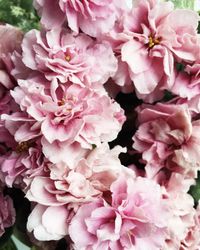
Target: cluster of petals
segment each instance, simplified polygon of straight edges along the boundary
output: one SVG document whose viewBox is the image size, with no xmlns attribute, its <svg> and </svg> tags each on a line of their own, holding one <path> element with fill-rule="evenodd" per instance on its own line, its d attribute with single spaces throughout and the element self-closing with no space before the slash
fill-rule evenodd
<svg viewBox="0 0 200 250">
<path fill-rule="evenodd" d="M 0 156 L 1 170 L 2 174 L 2 178 L 5 184 L 9 187 L 13 187 L 21 188 L 22 190 L 26 188 L 35 176 L 39 176 L 44 174 L 45 170 L 47 167 L 48 161 L 42 153 L 41 145 L 34 142 L 29 141 L 28 143 L 23 142 L 18 144 L 16 142 L 13 146 L 15 145 L 15 147 L 4 155 Z"/>
<path fill-rule="evenodd" d="M 10 113 L 18 108 L 15 106 L 17 106 L 11 97 L 9 91 L 11 89 L 16 85 L 16 83 L 14 79 L 11 75 L 11 70 L 13 69 L 13 65 L 11 59 L 11 54 L 14 50 L 19 52 L 21 47 L 21 42 L 23 37 L 23 33 L 19 29 L 7 24 L 3 25 L 0 25 L 0 38 L 1 36 L 0 43 L 0 115 L 4 113 Z M 9 134 L 4 127 L 4 123 L 0 120 L 0 142 L 5 144 L 9 147 L 11 143 Z M 4 149 L 3 146 L 1 150 L 3 154 Z"/>
<path fill-rule="evenodd" d="M 182 98 L 185 98 L 190 101 L 196 97 L 198 98 L 200 93 L 200 51 L 199 54 L 199 58 L 191 65 L 189 64 L 185 65 L 184 69 L 185 70 L 179 71 L 175 71 L 174 76 L 174 83 L 172 89 L 171 88 L 172 93 Z"/>
<path fill-rule="evenodd" d="M 185 250 L 189 249 L 192 250 L 196 250 L 200 248 L 200 208 L 198 203 L 194 217 L 194 220 L 190 227 L 188 227 L 188 232 L 184 240 L 182 240 L 180 250 Z"/>
<path fill-rule="evenodd" d="M 132 9 L 129 13 L 125 14 L 124 17 L 117 28 L 111 33 L 111 37 L 108 33 L 108 39 L 114 47 L 119 55 L 119 65 L 117 74 L 114 78 L 119 85 L 127 84 L 128 75 L 132 80 L 138 97 L 145 100 L 145 101 L 152 102 L 161 98 L 165 89 L 171 89 L 174 83 L 174 78 L 175 62 L 194 63 L 200 52 L 199 39 L 197 34 L 197 30 L 199 18 L 196 12 L 189 10 L 174 10 L 173 3 L 169 1 L 149 0 L 139 0 L 134 2 Z"/>
<path fill-rule="evenodd" d="M 121 175 L 128 176 L 134 176 L 134 173 L 130 170 L 121 165 L 118 156 L 123 150 L 120 146 L 110 150 L 108 144 L 102 144 L 102 146 L 87 152 L 85 156 L 80 158 L 73 167 L 73 168 L 65 164 L 56 164 L 48 163 L 46 173 L 34 177 L 26 191 L 26 197 L 30 200 L 46 206 L 56 206 L 66 204 L 70 204 L 76 207 L 78 203 L 88 202 L 102 196 L 105 192 L 109 192 L 111 184 Z"/>
<path fill-rule="evenodd" d="M 18 85 L 11 93 L 15 101 L 20 107 L 29 117 L 25 117 L 24 121 L 24 125 L 20 127 L 20 131 L 17 130 L 18 135 L 14 135 L 17 141 L 20 142 L 24 141 L 25 134 L 26 136 L 28 123 L 33 122 L 33 126 L 40 129 L 39 136 L 37 128 L 35 131 L 28 132 L 33 134 L 32 137 L 42 136 L 43 153 L 54 163 L 65 161 L 66 156 L 64 151 L 70 150 L 75 152 L 79 144 L 84 149 L 91 149 L 93 145 L 99 145 L 103 142 L 111 141 L 115 139 L 122 126 L 125 119 L 124 113 L 118 104 L 108 97 L 106 93 L 99 92 L 92 89 L 68 82 L 69 83 L 59 83 L 55 81 L 48 82 L 45 78 L 38 76 L 25 80 L 18 80 Z M 11 122 L 16 120 L 16 114 L 2 116 L 3 119 Z M 57 149 L 58 153 L 57 155 L 51 153 L 51 151 Z"/>
<path fill-rule="evenodd" d="M 122 6 L 120 0 L 111 1 L 113 0 L 86 0 L 82 1 L 78 0 L 73 1 L 71 0 L 34 0 L 34 4 L 38 12 L 41 16 L 41 22 L 44 27 L 48 29 L 51 29 L 55 27 L 61 27 L 67 20 L 68 27 L 72 30 L 78 33 L 79 29 L 85 33 L 91 36 L 95 37 L 99 36 L 103 33 L 110 31 L 113 27 L 117 18 L 123 10 L 127 8 L 126 1 Z"/>
<path fill-rule="evenodd" d="M 196 178 L 200 165 L 199 157 L 200 157 L 199 131 L 200 121 L 198 120 L 193 121 L 187 105 L 164 103 L 158 103 L 154 105 L 143 104 L 137 108 L 139 126 L 133 138 L 134 142 L 133 147 L 137 152 L 142 153 L 142 158 L 146 166 L 147 174 L 152 177 L 156 174 L 163 168 L 167 168 L 172 172 L 180 173 L 191 178 Z"/>
<path fill-rule="evenodd" d="M 15 208 L 14 210 L 12 199 L 8 196 L 4 196 L 1 191 L 0 196 L 0 237 L 2 236 L 5 231 L 5 229 L 10 227 L 14 224 L 15 220 Z"/>
<path fill-rule="evenodd" d="M 164 246 L 167 229 L 168 219 L 169 215 L 165 201 L 162 197 L 162 189 L 157 183 L 150 179 L 139 177 L 135 178 L 127 178 L 121 177 L 111 184 L 111 189 L 112 194 L 110 199 L 100 199 L 90 203 L 81 206 L 71 221 L 69 228 L 69 234 L 74 243 L 74 249 L 110 249 L 114 250 L 129 249 L 146 249 L 157 250 Z M 77 232 L 83 236 L 81 237 L 77 237 Z"/>
<path fill-rule="evenodd" d="M 46 166 L 46 173 L 33 177 L 31 181 L 29 180 L 29 185 L 25 190 L 27 198 L 31 201 L 36 202 L 37 205 L 35 206 L 28 219 L 27 228 L 29 232 L 33 232 L 34 236 L 37 240 L 58 240 L 68 235 L 68 227 L 70 222 L 77 210 L 81 205 L 98 199 L 103 196 L 110 195 L 110 187 L 115 180 L 121 176 L 132 178 L 134 178 L 135 174 L 132 170 L 128 169 L 121 165 L 118 158 L 118 154 L 125 151 L 120 147 L 117 147 L 110 150 L 108 144 L 102 144 L 102 146 L 91 151 L 88 151 L 87 156 L 79 160 L 72 170 L 67 165 L 61 164 L 53 164 L 49 162 Z M 59 221 L 57 218 L 56 214 L 59 214 Z M 54 219 L 49 220 L 49 218 L 56 218 Z"/>
<path fill-rule="evenodd" d="M 161 171 L 156 178 L 162 184 L 162 188 L 164 188 L 163 192 L 163 196 L 165 200 L 167 205 L 168 211 L 170 211 L 170 216 L 168 219 L 168 223 L 167 234 L 164 245 L 162 250 L 169 250 L 182 249 L 181 247 L 183 243 L 187 238 L 190 231 L 194 224 L 195 217 L 196 211 L 194 207 L 194 201 L 190 194 L 186 193 L 189 191 L 190 186 L 194 184 L 194 180 L 190 179 L 185 179 L 184 175 L 177 173 L 172 173 L 172 174 L 169 180 L 166 180 L 166 175 L 163 180 L 163 173 Z"/>
<path fill-rule="evenodd" d="M 67 221 L 69 214 L 68 210 L 63 206 L 58 206 L 50 207 L 37 204 L 34 208 L 29 217 L 28 220 L 27 224 L 27 228 L 28 232 L 33 232 L 34 237 L 38 240 L 41 241 L 59 240 L 67 235 Z"/>
<path fill-rule="evenodd" d="M 42 31 L 32 30 L 25 35 L 22 44 L 22 54 L 20 55 L 16 53 L 14 74 L 19 79 L 20 77 L 26 79 L 28 74 L 41 72 L 49 81 L 56 79 L 63 83 L 67 82 L 68 80 L 79 85 L 84 86 L 84 85 L 89 86 L 93 85 L 93 89 L 96 85 L 100 85 L 106 82 L 108 78 L 114 75 L 117 68 L 117 61 L 109 44 L 105 42 L 100 43 L 93 41 L 93 39 L 84 34 L 79 34 L 77 35 L 64 28 L 55 28 L 48 31 Z"/>
</svg>

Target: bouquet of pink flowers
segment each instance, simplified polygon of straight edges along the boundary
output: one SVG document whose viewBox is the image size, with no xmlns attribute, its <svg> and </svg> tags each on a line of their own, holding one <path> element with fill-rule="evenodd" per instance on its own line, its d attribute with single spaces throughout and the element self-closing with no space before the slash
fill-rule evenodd
<svg viewBox="0 0 200 250">
<path fill-rule="evenodd" d="M 198 175 L 200 168 L 200 36 L 198 32 L 199 15 L 195 11 L 175 8 L 172 2 L 155 0 L 135 0 L 130 8 L 128 1 L 114 0 L 35 0 L 33 4 L 40 17 L 41 30 L 32 29 L 25 34 L 17 28 L 7 25 L 0 25 L 0 187 L 0 236 L 15 234 L 25 241 L 42 249 L 107 250 L 200 250 L 200 213 Z"/>
</svg>

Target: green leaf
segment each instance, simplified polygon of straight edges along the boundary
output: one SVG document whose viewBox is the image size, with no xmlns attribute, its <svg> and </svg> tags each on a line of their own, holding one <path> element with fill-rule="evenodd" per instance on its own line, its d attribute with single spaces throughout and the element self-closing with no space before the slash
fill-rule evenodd
<svg viewBox="0 0 200 250">
<path fill-rule="evenodd" d="M 6 229 L 4 234 L 0 237 L 0 250 L 1 248 L 10 238 L 13 232 L 13 228 L 11 227 Z"/>
<path fill-rule="evenodd" d="M 12 239 L 10 237 L 10 241 L 9 239 L 1 248 L 0 246 L 0 250 L 17 250 L 17 248 Z"/>
<path fill-rule="evenodd" d="M 38 29 L 39 27 L 39 19 L 34 9 L 32 4 L 32 0 L 0 0 L 0 22 L 4 22 L 18 27 L 25 31 L 27 31 L 34 28 Z"/>
<path fill-rule="evenodd" d="M 176 8 L 190 9 L 194 10 L 195 4 L 195 0 L 171 0 L 174 4 Z"/>
<path fill-rule="evenodd" d="M 198 174 L 198 178 L 196 179 L 196 183 L 193 187 L 192 185 L 189 191 L 189 195 L 190 193 L 191 195 L 194 199 L 196 205 L 197 205 L 199 200 L 200 200 L 200 171 Z"/>
</svg>

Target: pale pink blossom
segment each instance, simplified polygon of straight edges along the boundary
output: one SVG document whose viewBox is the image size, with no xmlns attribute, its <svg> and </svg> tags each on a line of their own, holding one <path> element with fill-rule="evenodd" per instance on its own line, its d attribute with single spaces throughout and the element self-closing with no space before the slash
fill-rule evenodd
<svg viewBox="0 0 200 250">
<path fill-rule="evenodd" d="M 37 240 L 44 241 L 54 240 L 58 240 L 66 236 L 67 234 L 67 224 L 69 212 L 68 211 L 65 206 L 48 207 L 37 204 L 32 211 L 28 218 L 27 227 L 28 232 L 33 232 L 34 236 Z"/>
<path fill-rule="evenodd" d="M 108 34 L 108 39 L 114 47 L 114 51 L 118 54 L 119 60 L 127 64 L 128 70 L 124 65 L 119 67 L 118 70 L 116 79 L 118 84 L 126 84 L 126 78 L 127 72 L 133 82 L 137 96 L 145 101 L 152 102 L 161 98 L 165 89 L 171 89 L 173 83 L 174 63 L 182 61 L 193 63 L 200 52 L 199 39 L 197 34 L 197 30 L 199 18 L 196 12 L 189 10 L 174 10 L 173 2 L 167 1 L 168 2 L 153 0 L 139 0 L 134 2 L 132 10 L 122 18 L 118 28 L 111 33 L 111 38 Z M 117 39 L 119 40 L 118 45 L 117 44 Z"/>
<path fill-rule="evenodd" d="M 41 22 L 45 28 L 50 29 L 61 26 L 66 21 L 67 21 L 69 28 L 78 33 L 80 28 L 84 33 L 94 37 L 98 36 L 103 33 L 110 31 L 113 27 L 116 20 L 122 10 L 127 8 L 125 0 L 122 6 L 120 0 L 111 1 L 113 0 L 88 0 L 84 1 L 74 0 L 76 1 L 68 0 L 34 0 L 34 4 L 36 8 L 41 16 Z"/>
<path fill-rule="evenodd" d="M 51 206 L 62 204 L 77 204 L 94 200 L 110 190 L 110 185 L 121 175 L 134 177 L 134 172 L 122 166 L 118 158 L 119 153 L 124 151 L 119 147 L 110 150 L 108 144 L 102 144 L 102 146 L 98 147 L 91 151 L 88 151 L 86 156 L 78 161 L 72 169 L 67 164 L 53 164 L 51 163 L 47 164 L 48 170 L 47 176 L 43 175 L 34 177 L 31 182 L 29 187 L 26 192 L 26 197 L 31 201 L 37 202 L 44 205 Z"/>
<path fill-rule="evenodd" d="M 187 180 L 181 175 L 176 173 L 171 176 L 169 180 L 165 184 L 165 192 L 164 196 L 166 200 L 167 206 L 171 213 L 171 215 L 168 221 L 168 234 L 166 238 L 165 244 L 162 250 L 169 250 L 182 249 L 181 247 L 187 236 L 191 228 L 194 224 L 194 217 L 196 212 L 194 208 L 194 201 L 191 195 L 187 193 L 191 184 L 191 180 L 187 179 Z M 189 247 L 185 249 L 190 249 Z"/>
<path fill-rule="evenodd" d="M 4 234 L 5 230 L 5 229 L 10 227 L 14 224 L 15 220 L 15 211 L 12 200 L 11 199 L 9 196 L 3 196 L 2 192 L 0 195 L 0 237 Z"/>
<path fill-rule="evenodd" d="M 151 250 L 160 250 L 164 244 L 168 221 L 168 212 L 165 205 L 165 201 L 162 197 L 162 191 L 159 185 L 153 181 L 148 179 L 139 177 L 126 179 L 122 177 L 116 180 L 111 186 L 112 197 L 108 201 L 101 199 L 81 206 L 71 221 L 69 228 L 69 234 L 74 243 L 74 249 L 90 250 L 101 249 L 107 249 L 116 250 L 127 249 L 142 250 L 146 249 Z M 78 233 L 82 237 L 77 237 Z"/>
<path fill-rule="evenodd" d="M 173 93 L 181 97 L 182 98 L 186 98 L 189 100 L 193 99 L 194 98 L 200 94 L 200 58 L 198 61 L 194 61 L 196 62 L 192 65 L 186 65 L 184 71 L 177 72 L 175 76 L 175 81 L 173 86 L 171 90 L 172 92 Z"/>
<path fill-rule="evenodd" d="M 41 130 L 43 149 L 45 155 L 49 155 L 48 150 L 52 151 L 52 150 L 57 148 L 58 152 L 53 161 L 56 163 L 63 160 L 64 152 L 60 154 L 61 159 L 59 159 L 59 150 L 60 148 L 64 150 L 68 146 L 72 146 L 71 151 L 73 151 L 73 143 L 78 144 L 84 149 L 92 148 L 92 144 L 99 145 L 103 142 L 111 141 L 116 138 L 118 133 L 120 130 L 125 119 L 123 111 L 118 104 L 108 97 L 105 91 L 98 92 L 86 87 L 70 83 L 59 84 L 55 81 L 49 82 L 41 77 L 36 77 L 36 78 L 18 81 L 19 87 L 16 87 L 14 91 L 12 91 L 12 95 L 22 110 L 27 112 L 31 120 L 35 120 L 35 128 L 39 127 Z M 10 119 L 7 115 L 4 119 Z M 20 132 L 23 136 L 23 131 Z"/>
<path fill-rule="evenodd" d="M 188 232 L 186 237 L 185 238 L 181 243 L 181 245 L 180 250 L 188 250 L 186 249 L 195 250 L 199 250 L 200 248 L 200 208 L 199 203 L 196 209 L 194 217 L 194 221 L 192 225 L 188 228 Z"/>
<path fill-rule="evenodd" d="M 45 175 L 45 169 L 47 172 L 47 166 L 48 162 L 45 158 L 42 152 L 41 146 L 36 144 L 33 140 L 33 142 L 29 141 L 28 141 L 17 144 L 15 149 L 13 149 L 14 151 L 9 152 L 0 157 L 1 167 L 1 171 L 4 177 L 4 181 L 8 187 L 17 187 L 23 189 L 27 186 L 35 176 Z"/>
<path fill-rule="evenodd" d="M 72 82 L 77 84 L 91 86 L 95 87 L 96 85 L 105 83 L 108 79 L 110 77 L 114 75 L 117 69 L 117 61 L 109 44 L 104 42 L 102 43 L 95 42 L 89 37 L 84 34 L 76 35 L 65 29 L 57 28 L 46 32 L 42 31 L 32 30 L 25 35 L 22 44 L 22 54 L 21 59 L 25 66 L 30 70 L 29 74 L 34 71 L 42 73 L 49 80 L 57 79 L 63 83 L 69 80 Z M 14 75 L 18 78 L 17 74 L 22 72 L 21 66 L 16 55 L 15 62 L 16 60 L 16 69 L 13 71 Z M 26 76 L 27 72 L 26 73 L 23 78 L 27 78 Z"/>
<path fill-rule="evenodd" d="M 155 105 L 143 105 L 137 108 L 138 116 L 139 126 L 133 138 L 134 141 L 133 148 L 142 154 L 142 158 L 146 166 L 147 175 L 153 177 L 161 168 L 166 168 L 171 172 L 175 172 L 180 173 L 191 178 L 196 178 L 200 166 L 199 157 L 200 157 L 199 152 L 200 147 L 199 140 L 199 132 L 200 121 L 198 120 L 192 122 L 192 118 L 187 105 L 179 105 L 164 103 L 166 104 L 158 103 Z"/>
</svg>

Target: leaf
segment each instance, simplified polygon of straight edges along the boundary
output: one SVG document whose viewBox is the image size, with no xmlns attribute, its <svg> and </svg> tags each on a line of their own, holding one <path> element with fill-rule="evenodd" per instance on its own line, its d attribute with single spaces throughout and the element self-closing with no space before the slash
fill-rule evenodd
<svg viewBox="0 0 200 250">
<path fill-rule="evenodd" d="M 0 250 L 1 248 L 10 238 L 13 232 L 13 228 L 11 227 L 6 229 L 4 234 L 0 237 Z"/>
<path fill-rule="evenodd" d="M 17 250 L 17 248 L 12 239 L 10 238 L 1 248 L 0 246 L 0 250 Z"/>
<path fill-rule="evenodd" d="M 196 180 L 196 184 L 190 188 L 189 193 L 194 199 L 195 203 L 195 205 L 197 205 L 199 200 L 200 200 L 200 171 L 198 174 L 198 178 Z"/>
<path fill-rule="evenodd" d="M 171 0 L 174 4 L 176 8 L 190 9 L 194 10 L 195 2 L 195 0 Z"/>
</svg>

